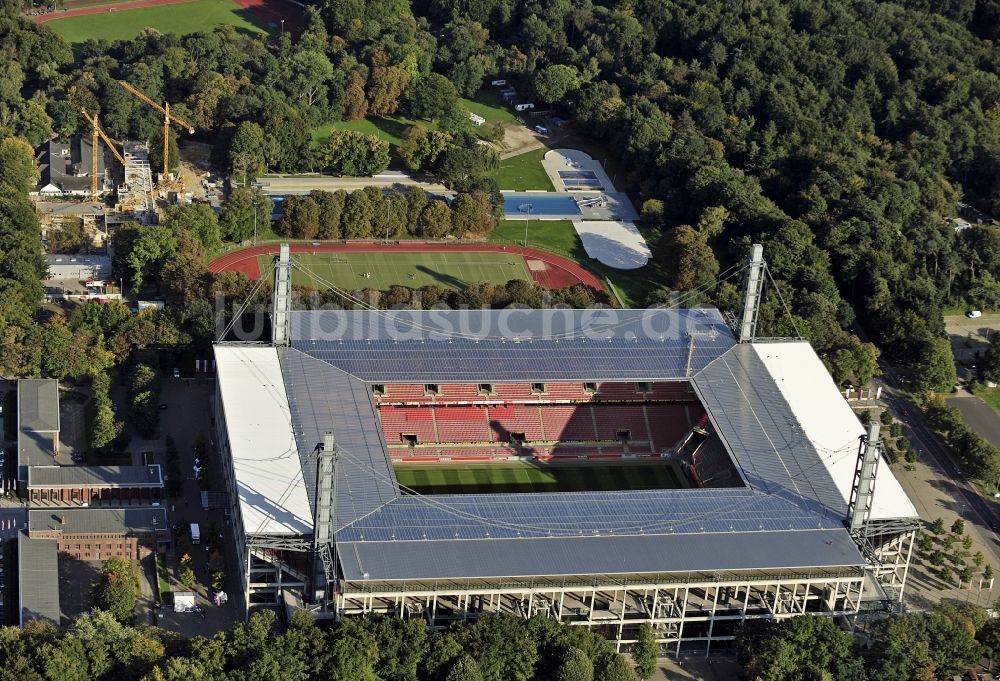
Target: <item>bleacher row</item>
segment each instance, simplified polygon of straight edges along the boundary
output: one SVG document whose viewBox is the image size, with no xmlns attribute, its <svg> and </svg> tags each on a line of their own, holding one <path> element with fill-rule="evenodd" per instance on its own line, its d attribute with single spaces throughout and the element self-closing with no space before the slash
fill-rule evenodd
<svg viewBox="0 0 1000 681">
<path fill-rule="evenodd" d="M 477 453 L 465 452 L 470 456 L 510 456 L 512 450 L 535 454 L 577 456 L 592 451 L 598 455 L 606 452 L 657 455 L 672 449 L 705 413 L 698 402 L 671 403 L 634 405 L 589 403 L 573 405 L 515 404 L 462 406 L 448 405 L 398 406 L 377 404 L 385 437 L 394 456 L 440 456 L 433 449 L 473 449 Z"/>
<path fill-rule="evenodd" d="M 383 384 L 373 387 L 376 401 L 382 404 L 444 404 L 448 403 L 471 404 L 522 402 L 576 402 L 625 401 L 642 403 L 655 402 L 689 402 L 697 399 L 689 383 L 684 381 L 639 384 L 632 382 L 592 383 L 576 382 L 536 383 L 454 384 L 443 383 L 431 386 L 420 384 Z"/>
</svg>

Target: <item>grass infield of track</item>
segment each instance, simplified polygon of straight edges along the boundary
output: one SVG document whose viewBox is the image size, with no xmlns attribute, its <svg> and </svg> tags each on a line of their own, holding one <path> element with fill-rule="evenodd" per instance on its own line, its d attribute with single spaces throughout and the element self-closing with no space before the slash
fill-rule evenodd
<svg viewBox="0 0 1000 681">
<path fill-rule="evenodd" d="M 460 464 L 446 463 L 416 464 L 397 463 L 394 468 L 399 484 L 422 494 L 459 494 L 547 492 L 618 491 L 661 489 L 674 489 L 684 487 L 678 474 L 672 466 L 663 462 L 614 464 L 594 463 L 580 465 L 567 463 L 547 464 L 519 463 L 480 463 Z"/>
<path fill-rule="evenodd" d="M 484 252 L 343 252 L 339 253 L 295 253 L 292 262 L 314 274 L 315 279 L 296 267 L 292 269 L 292 285 L 320 289 L 326 287 L 318 279 L 349 290 L 368 288 L 386 290 L 395 285 L 417 288 L 433 284 L 460 291 L 470 284 L 485 282 L 503 284 L 513 279 L 532 281 L 523 256 L 515 254 Z M 271 269 L 272 256 L 260 256 L 261 272 L 267 272 Z M 364 273 L 371 273 L 371 277 L 364 277 Z"/>
<path fill-rule="evenodd" d="M 51 20 L 46 25 L 70 43 L 81 43 L 88 39 L 105 39 L 109 40 L 130 39 L 136 36 L 146 27 L 151 27 L 163 33 L 175 33 L 181 35 L 212 30 L 215 25 L 232 24 L 237 30 L 252 33 L 264 33 L 268 32 L 253 20 L 249 11 L 231 0 L 195 0 L 186 3 L 122 10 L 116 9 L 90 14 Z"/>
</svg>

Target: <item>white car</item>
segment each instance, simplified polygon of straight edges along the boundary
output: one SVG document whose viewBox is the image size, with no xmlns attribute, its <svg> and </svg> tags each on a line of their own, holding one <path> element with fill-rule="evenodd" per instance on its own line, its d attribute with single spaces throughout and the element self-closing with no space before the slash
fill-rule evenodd
<svg viewBox="0 0 1000 681">
<path fill-rule="evenodd" d="M 978 318 L 982 316 L 982 311 L 978 310 L 970 310 L 966 312 L 966 317 L 973 319 Z"/>
</svg>

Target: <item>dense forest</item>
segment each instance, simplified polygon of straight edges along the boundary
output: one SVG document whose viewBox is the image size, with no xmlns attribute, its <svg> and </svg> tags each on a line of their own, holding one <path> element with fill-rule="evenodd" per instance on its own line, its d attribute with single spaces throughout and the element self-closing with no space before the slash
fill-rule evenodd
<svg viewBox="0 0 1000 681">
<path fill-rule="evenodd" d="M 789 321 L 775 301 L 764 314 L 769 334 L 805 334 L 842 375 L 868 375 L 875 353 L 852 332 L 861 332 L 891 358 L 919 368 L 920 387 L 947 389 L 954 378 L 950 350 L 943 336 L 941 312 L 947 306 L 1000 304 L 1000 231 L 985 225 L 956 232 L 952 221 L 959 200 L 1000 215 L 1000 52 L 995 45 L 997 1 L 908 2 L 635 0 L 628 2 L 493 0 L 374 0 L 370 2 L 324 2 L 309 10 L 306 30 L 296 38 L 248 36 L 227 27 L 184 37 L 147 32 L 128 42 L 87 42 L 74 52 L 55 35 L 18 17 L 12 2 L 0 24 L 0 130 L 34 143 L 82 129 L 81 107 L 98 113 L 111 135 L 156 141 L 160 129 L 155 112 L 142 106 L 114 81 L 123 77 L 155 99 L 170 100 L 215 147 L 215 162 L 238 177 L 248 178 L 267 169 L 294 171 L 365 162 L 364 141 L 351 139 L 359 158 L 336 157 L 311 144 L 310 129 L 323 122 L 404 111 L 434 126 L 407 131 L 406 164 L 433 172 L 460 190 L 493 194 L 489 173 L 496 160 L 479 145 L 456 98 L 473 95 L 488 76 L 503 76 L 570 118 L 577 131 L 617 154 L 641 203 L 647 229 L 660 232 L 659 251 L 669 287 L 710 289 L 720 269 L 742 259 L 751 240 L 764 240 L 771 268 L 796 317 Z M 731 305 L 733 289 L 724 287 L 715 302 Z"/>
<path fill-rule="evenodd" d="M 224 28 L 184 37 L 147 32 L 130 41 L 85 43 L 75 55 L 59 38 L 9 13 L 0 23 L 4 60 L 0 69 L 0 129 L 35 143 L 82 128 L 81 107 L 98 113 L 114 136 L 156 140 L 159 120 L 114 82 L 122 77 L 154 98 L 171 100 L 215 146 L 216 163 L 237 175 L 252 176 L 267 169 L 290 171 L 329 166 L 329 153 L 311 146 L 310 129 L 326 121 L 407 111 L 436 125 L 407 133 L 406 158 L 464 189 L 491 192 L 488 157 L 476 143 L 456 102 L 459 95 L 472 96 L 488 76 L 504 76 L 572 118 L 576 127 L 619 155 L 641 200 L 646 227 L 664 233 L 658 243 L 670 286 L 709 288 L 720 268 L 740 260 L 751 240 L 763 239 L 771 267 L 796 316 L 793 324 L 774 307 L 765 317 L 772 333 L 804 333 L 828 360 L 865 375 L 874 353 L 848 331 L 856 323 L 888 356 L 923 368 L 924 388 L 946 388 L 954 377 L 940 315 L 946 305 L 1000 305 L 1000 231 L 979 225 L 957 233 L 951 221 L 959 199 L 1000 214 L 1000 53 L 994 45 L 999 3 L 958 0 L 946 3 L 818 0 L 722 2 L 639 0 L 629 2 L 482 0 L 378 0 L 371 2 L 326 2 L 309 11 L 308 28 L 294 40 L 286 33 L 277 43 Z M 724 290 L 717 302 L 726 306 L 733 292 Z"/>
<path fill-rule="evenodd" d="M 35 620 L 22 628 L 0 628 L 0 681 L 438 681 L 636 681 L 633 665 L 607 640 L 585 628 L 561 624 L 549 619 L 488 616 L 468 625 L 459 624 L 443 633 L 428 632 L 425 621 L 375 618 L 348 619 L 337 625 L 321 627 L 305 612 L 296 613 L 279 634 L 274 611 L 264 610 L 210 638 L 188 638 L 157 627 L 124 625 L 107 612 L 96 610 L 61 630 Z M 644 679 L 652 675 L 647 655 L 639 655 Z"/>
</svg>

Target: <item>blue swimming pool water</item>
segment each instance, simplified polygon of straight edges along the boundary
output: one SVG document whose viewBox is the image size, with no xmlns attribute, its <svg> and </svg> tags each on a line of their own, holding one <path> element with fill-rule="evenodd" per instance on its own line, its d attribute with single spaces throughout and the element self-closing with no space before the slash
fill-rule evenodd
<svg viewBox="0 0 1000 681">
<path fill-rule="evenodd" d="M 504 210 L 508 218 L 527 217 L 528 215 L 539 216 L 579 215 L 580 211 L 574 198 L 563 194 L 546 193 L 511 193 L 504 195 Z"/>
<path fill-rule="evenodd" d="M 592 171 L 557 171 L 561 179 L 597 179 L 596 173 Z"/>
</svg>

